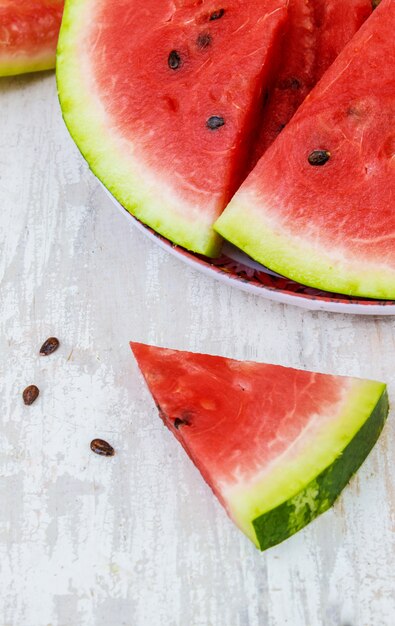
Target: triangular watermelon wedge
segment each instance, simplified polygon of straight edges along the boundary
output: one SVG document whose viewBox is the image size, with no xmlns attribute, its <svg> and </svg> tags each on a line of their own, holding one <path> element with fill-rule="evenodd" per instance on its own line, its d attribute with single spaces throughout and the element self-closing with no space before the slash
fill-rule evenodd
<svg viewBox="0 0 395 626">
<path fill-rule="evenodd" d="M 93 171 L 125 208 L 142 221 L 175 243 L 202 254 L 215 257 L 220 251 L 221 239 L 212 227 L 247 173 L 247 151 L 258 124 L 262 100 L 275 65 L 283 27 L 287 14 L 287 0 L 229 0 L 223 5 L 214 0 L 94 0 L 68 0 L 62 24 L 57 57 L 57 80 L 63 115 L 70 132 Z"/>
<path fill-rule="evenodd" d="M 261 550 L 266 549 L 288 538 L 330 507 L 371 450 L 383 427 L 388 411 L 388 399 L 385 385 L 374 381 L 320 374 L 277 366 L 155 347 L 139 343 L 131 343 L 132 349 L 164 422 L 183 446 L 235 523 Z"/>
<path fill-rule="evenodd" d="M 275 271 L 303 284 L 328 291 L 358 296 L 385 299 L 395 299 L 395 0 L 382 1 L 302 104 L 291 121 L 264 155 L 216 223 L 217 231 L 252 257 Z"/>
</svg>

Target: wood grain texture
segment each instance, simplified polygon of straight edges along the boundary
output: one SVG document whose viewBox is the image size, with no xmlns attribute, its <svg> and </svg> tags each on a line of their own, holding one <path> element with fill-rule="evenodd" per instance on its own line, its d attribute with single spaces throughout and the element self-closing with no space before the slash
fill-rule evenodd
<svg viewBox="0 0 395 626">
<path fill-rule="evenodd" d="M 292 539 L 263 555 L 233 526 L 173 437 L 163 428 L 127 345 L 130 339 L 341 374 L 372 377 L 389 382 L 390 397 L 395 397 L 395 323 L 392 318 L 372 319 L 310 312 L 269 302 L 232 289 L 193 271 L 146 239 L 129 225 L 127 217 L 119 213 L 91 174 L 66 131 L 59 110 L 53 73 L 0 81 L 0 396 L 1 410 L 0 503 L 0 626 L 392 626 L 395 622 L 395 471 L 395 431 L 393 413 L 373 453 L 334 508 Z M 104 438 L 117 449 L 115 458 L 94 456 L 88 446 L 94 437 Z M 62 341 L 59 350 L 48 358 L 37 355 L 42 342 L 53 334 Z M 40 388 L 40 397 L 31 407 L 24 406 L 20 393 L 32 382 Z"/>
</svg>

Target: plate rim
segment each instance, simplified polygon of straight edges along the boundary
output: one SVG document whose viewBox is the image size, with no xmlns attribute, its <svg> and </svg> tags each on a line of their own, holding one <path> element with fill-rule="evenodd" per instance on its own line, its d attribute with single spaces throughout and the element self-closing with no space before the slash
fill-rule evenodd
<svg viewBox="0 0 395 626">
<path fill-rule="evenodd" d="M 128 220 L 131 225 L 164 250 L 194 269 L 212 278 L 250 294 L 254 294 L 272 301 L 284 304 L 296 306 L 306 310 L 369 316 L 395 316 L 395 302 L 380 300 L 368 304 L 363 301 L 345 302 L 328 295 L 325 299 L 323 297 L 307 294 L 298 294 L 255 283 L 246 278 L 237 277 L 214 265 L 194 253 L 174 244 L 164 237 L 143 223 L 134 216 L 124 207 L 120 203 L 99 179 L 95 177 L 116 206 Z"/>
</svg>

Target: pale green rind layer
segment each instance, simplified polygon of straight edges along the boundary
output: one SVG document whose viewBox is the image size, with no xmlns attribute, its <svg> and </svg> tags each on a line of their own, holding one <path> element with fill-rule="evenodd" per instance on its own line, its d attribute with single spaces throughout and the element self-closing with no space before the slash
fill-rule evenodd
<svg viewBox="0 0 395 626">
<path fill-rule="evenodd" d="M 95 16 L 95 3 L 91 0 L 68 0 L 65 7 L 57 50 L 57 80 L 59 97 L 65 122 L 72 136 L 91 169 L 113 195 L 130 213 L 162 235 L 181 246 L 207 256 L 214 257 L 219 255 L 222 239 L 213 229 L 208 216 L 203 220 L 196 207 L 189 207 L 181 197 L 175 196 L 171 189 L 159 181 L 154 172 L 149 172 L 133 153 L 133 146 L 111 130 L 105 112 L 98 99 L 94 98 L 87 53 L 79 53 L 79 46 L 83 49 L 84 28 L 87 29 Z"/>
<path fill-rule="evenodd" d="M 270 206 L 266 209 L 263 202 L 259 204 L 251 193 L 239 191 L 214 225 L 216 231 L 251 257 L 276 272 L 305 285 L 331 292 L 342 293 L 354 296 L 384 299 L 395 299 L 395 271 L 385 266 L 359 258 L 354 259 L 343 251 L 333 248 L 330 255 L 321 247 L 314 247 L 308 239 L 287 232 L 281 228 L 281 224 L 275 224 L 270 221 Z M 348 245 L 345 241 L 345 252 Z"/>
<path fill-rule="evenodd" d="M 16 75 L 27 73 L 47 70 L 55 68 L 55 52 L 53 51 L 47 53 L 38 55 L 31 57 L 24 55 L 16 55 L 12 57 L 2 57 L 0 54 L 0 77 Z"/>
<path fill-rule="evenodd" d="M 296 452 L 292 448 L 251 484 L 241 484 L 224 494 L 228 510 L 232 518 L 245 534 L 259 547 L 263 549 L 284 540 L 328 508 L 340 493 L 351 476 L 363 461 L 376 440 L 381 429 L 388 411 L 388 401 L 385 384 L 373 381 L 365 381 L 356 379 L 352 384 L 339 408 L 339 414 L 314 434 L 306 433 Z M 367 446 L 361 447 L 360 454 L 356 453 L 352 443 L 367 423 L 373 420 L 378 425 L 367 442 Z M 278 517 L 283 518 L 280 524 Z M 274 530 L 277 523 L 278 531 Z"/>
<path fill-rule="evenodd" d="M 361 465 L 377 441 L 385 422 L 388 412 L 388 397 L 385 391 L 378 402 L 370 416 L 350 443 L 332 465 L 307 485 L 305 489 L 289 500 L 275 509 L 253 520 L 253 524 L 260 549 L 264 550 L 281 542 L 296 533 L 318 516 L 331 507 L 351 478 Z"/>
</svg>

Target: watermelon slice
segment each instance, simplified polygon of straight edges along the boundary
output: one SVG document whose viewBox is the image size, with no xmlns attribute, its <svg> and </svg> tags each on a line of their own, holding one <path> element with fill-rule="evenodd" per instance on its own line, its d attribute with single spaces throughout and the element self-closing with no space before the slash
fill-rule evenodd
<svg viewBox="0 0 395 626">
<path fill-rule="evenodd" d="M 309 0 L 289 0 L 289 14 L 286 32 L 282 48 L 280 65 L 266 105 L 263 114 L 263 120 L 257 141 L 251 156 L 251 169 L 287 124 L 307 95 L 356 32 L 372 12 L 372 0 Z"/>
<path fill-rule="evenodd" d="M 64 0 L 0 0 L 0 76 L 4 76 L 50 69 L 55 67 L 55 58 L 56 48 L 63 10 Z"/>
<path fill-rule="evenodd" d="M 236 524 L 263 551 L 292 535 L 330 507 L 371 450 L 383 427 L 388 411 L 387 387 L 379 382 L 313 373 L 277 366 L 167 349 L 131 342 L 131 347 L 164 421 L 185 449 Z"/>
<path fill-rule="evenodd" d="M 69 0 L 66 6 L 58 48 L 57 75 L 60 101 L 67 126 L 93 171 L 123 206 L 145 223 L 174 242 L 199 253 L 214 257 L 219 253 L 221 240 L 211 227 L 246 175 L 248 148 L 256 132 L 263 95 L 269 81 L 287 12 L 287 0 L 228 0 L 223 4 L 217 0 L 111 0 Z"/>
<path fill-rule="evenodd" d="M 378 7 L 339 56 L 244 183 L 216 224 L 217 231 L 254 258 L 277 272 L 304 284 L 328 291 L 384 299 L 395 298 L 395 55 L 395 1 L 383 0 Z"/>
</svg>

